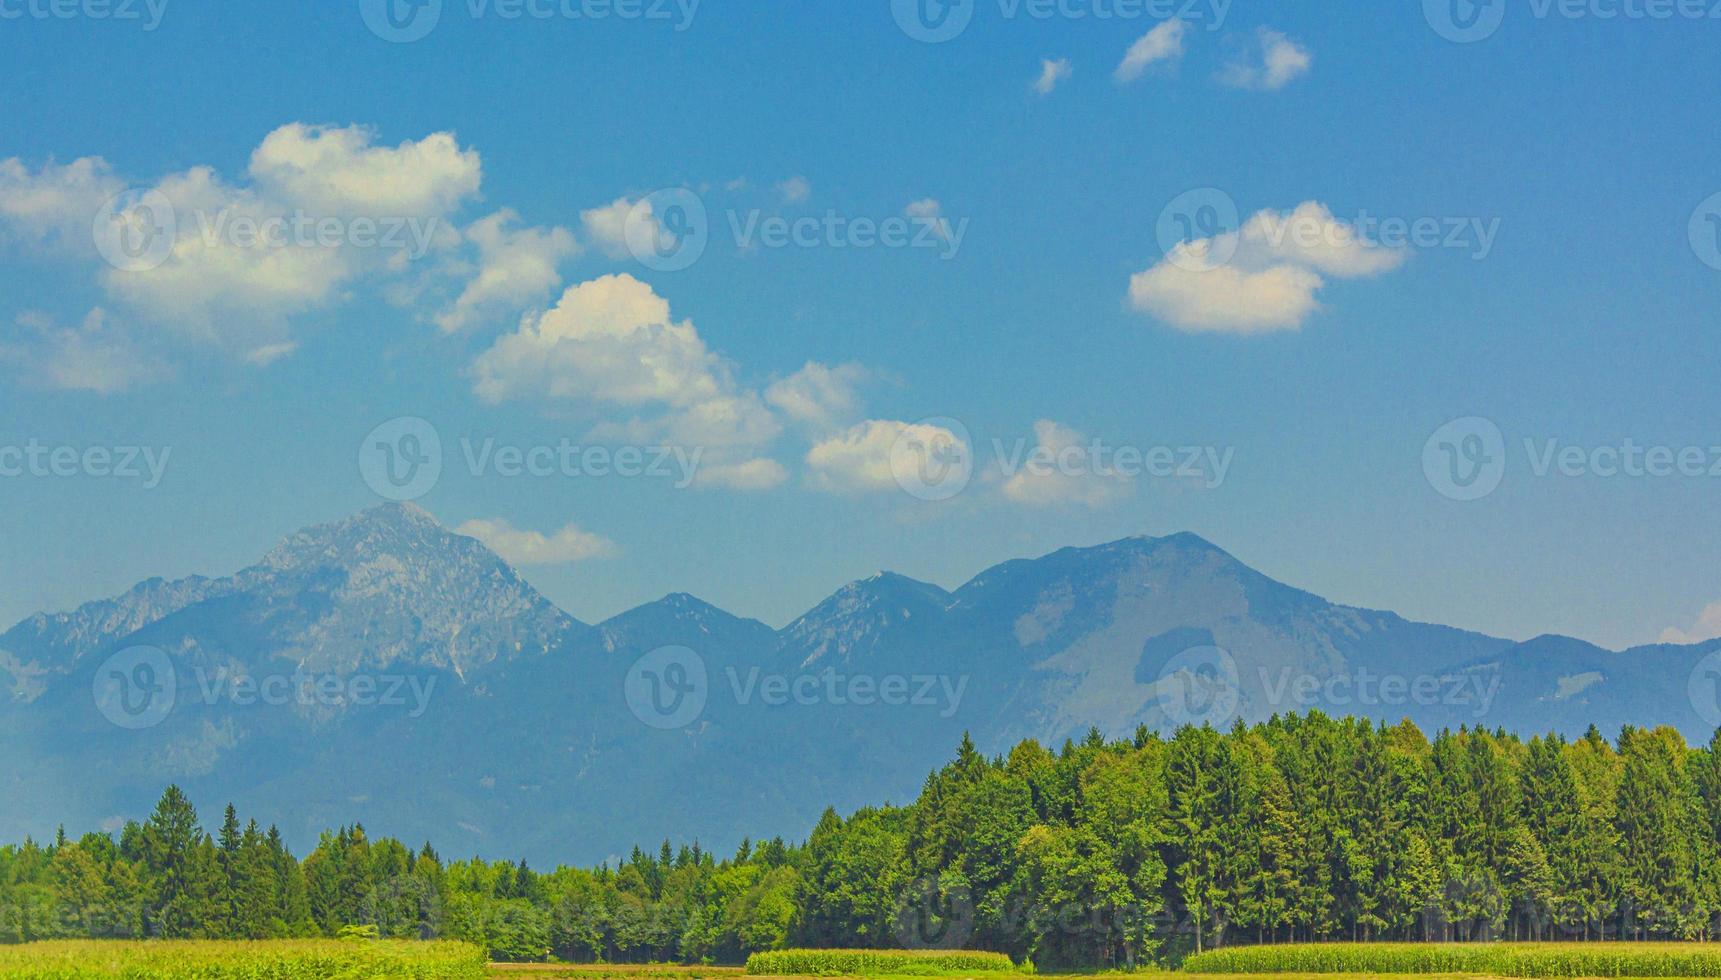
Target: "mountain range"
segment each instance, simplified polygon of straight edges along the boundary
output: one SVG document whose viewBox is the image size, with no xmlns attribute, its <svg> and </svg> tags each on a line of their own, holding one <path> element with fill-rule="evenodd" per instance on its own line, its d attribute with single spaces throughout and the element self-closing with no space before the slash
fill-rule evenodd
<svg viewBox="0 0 1721 980">
<path fill-rule="evenodd" d="M 1533 732 L 1666 724 L 1704 741 L 1720 719 L 1721 642 L 1610 651 L 1570 638 L 1546 636 L 1521 643 L 1333 603 L 1265 577 L 1195 534 L 1134 538 L 996 565 L 954 591 L 890 573 L 851 583 L 780 630 L 677 593 L 592 626 L 557 608 L 479 541 L 448 531 L 415 505 L 392 504 L 294 534 L 258 563 L 229 577 L 144 581 L 124 594 L 62 613 L 33 615 L 0 636 L 0 733 L 9 763 L 0 773 L 0 840 L 103 827 L 146 811 L 165 783 L 177 782 L 206 807 L 228 802 L 279 825 L 295 847 L 309 847 L 322 829 L 350 822 L 453 852 L 527 858 L 535 864 L 600 861 L 668 837 L 730 848 L 746 836 L 803 835 L 823 810 L 907 800 L 967 732 L 984 751 L 1001 752 L 1025 737 L 1054 745 L 1096 729 L 1109 736 L 1309 710 L 1416 722 L 1427 730 L 1465 725 Z"/>
</svg>

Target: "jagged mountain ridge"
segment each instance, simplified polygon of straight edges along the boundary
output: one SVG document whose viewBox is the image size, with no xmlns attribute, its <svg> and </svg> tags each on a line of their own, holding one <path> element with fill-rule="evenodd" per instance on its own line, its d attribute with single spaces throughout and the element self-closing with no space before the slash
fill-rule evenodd
<svg viewBox="0 0 1721 980">
<path fill-rule="evenodd" d="M 292 535 L 260 562 L 229 577 L 155 581 L 67 613 L 30 617 L 0 637 L 0 682 L 11 676 L 11 708 L 0 711 L 0 733 L 17 764 L 0 775 L 0 837 L 39 832 L 46 813 L 79 827 L 147 807 L 164 782 L 179 781 L 203 800 L 233 801 L 274 817 L 301 847 L 327 825 L 355 820 L 450 847 L 550 861 L 601 858 L 668 835 L 727 845 L 748 834 L 803 832 L 827 803 L 845 808 L 909 797 L 966 731 L 989 753 L 1029 737 L 1053 744 L 1094 727 L 1118 737 L 1143 724 L 1167 729 L 1166 671 L 1191 649 L 1223 648 L 1236 664 L 1238 718 L 1314 708 L 1438 726 L 1465 724 L 1578 733 L 1589 724 L 1673 724 L 1700 738 L 1707 723 L 1685 690 L 1697 662 L 1721 643 L 1612 652 L 1556 637 L 1519 643 L 1334 603 L 1275 581 L 1193 534 L 1133 538 L 994 565 L 953 591 L 888 572 L 846 586 L 780 630 L 675 593 L 589 627 L 557 608 L 478 541 L 449 532 L 412 505 L 388 505 Z M 406 676 L 429 694 L 422 705 L 366 710 L 330 702 L 271 711 L 222 699 L 198 704 L 192 678 L 301 669 L 343 677 L 379 672 Z M 166 650 L 179 673 L 183 700 L 158 727 L 121 731 L 95 711 L 90 687 L 104 656 L 139 643 Z M 630 666 L 645 653 L 669 645 L 691 648 L 708 669 L 707 703 L 689 724 L 664 731 L 641 722 L 622 693 Z M 1487 695 L 1425 704 L 1287 695 L 1286 676 L 1326 681 L 1370 673 L 1432 676 Z M 765 676 L 899 681 L 915 703 L 883 704 L 816 687 L 812 701 L 774 701 L 758 692 Z"/>
</svg>

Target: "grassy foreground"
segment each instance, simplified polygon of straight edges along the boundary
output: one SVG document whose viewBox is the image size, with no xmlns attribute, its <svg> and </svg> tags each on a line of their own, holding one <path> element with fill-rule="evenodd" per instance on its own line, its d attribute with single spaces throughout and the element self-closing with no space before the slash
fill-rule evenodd
<svg viewBox="0 0 1721 980">
<path fill-rule="evenodd" d="M 85 980 L 89 978 L 122 978 L 126 980 L 370 980 L 482 980 L 487 974 L 485 953 L 476 947 L 461 943 L 350 942 L 324 940 L 264 942 L 146 942 L 90 941 L 48 942 L 0 947 L 0 980 Z"/>
<path fill-rule="evenodd" d="M 1201 953 L 1184 961 L 1183 970 L 1189 973 L 1264 975 L 1294 973 L 1329 974 L 1453 974 L 1533 978 L 1592 977 L 1721 977 L 1721 944 L 1667 943 L 1383 943 L 1375 944 L 1318 944 L 1233 947 Z"/>
</svg>

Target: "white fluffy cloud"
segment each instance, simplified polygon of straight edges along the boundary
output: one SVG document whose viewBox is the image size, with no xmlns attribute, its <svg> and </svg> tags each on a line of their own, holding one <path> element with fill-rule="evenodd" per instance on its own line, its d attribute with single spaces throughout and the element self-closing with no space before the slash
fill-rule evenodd
<svg viewBox="0 0 1721 980">
<path fill-rule="evenodd" d="M 734 366 L 707 347 L 690 320 L 675 321 L 667 301 L 630 274 L 603 276 L 568 288 L 553 308 L 526 316 L 516 332 L 500 338 L 474 362 L 475 390 L 485 400 L 537 399 L 570 402 L 601 414 L 616 408 L 634 413 L 630 420 L 603 423 L 596 431 L 601 436 L 635 441 L 667 440 L 673 444 L 698 447 L 705 453 L 702 483 L 747 488 L 782 481 L 757 454 L 782 433 L 782 424 L 758 392 L 741 387 L 734 379 Z"/>
<path fill-rule="evenodd" d="M 917 463 L 923 447 L 949 446 L 962 443 L 961 437 L 947 428 L 931 424 L 884 420 L 868 420 L 817 442 L 806 456 L 810 483 L 816 488 L 837 492 L 862 492 L 895 491 L 901 489 L 898 475 Z"/>
<path fill-rule="evenodd" d="M 1049 95 L 1064 80 L 1072 74 L 1073 66 L 1069 59 L 1042 59 L 1040 73 L 1033 85 L 1035 91 L 1041 95 Z"/>
<path fill-rule="evenodd" d="M 1157 264 L 1131 277 L 1129 295 L 1132 306 L 1187 332 L 1257 333 L 1299 328 L 1318 307 L 1318 295 L 1328 276 L 1341 279 L 1370 277 L 1395 269 L 1405 261 L 1408 253 L 1369 242 L 1318 202 L 1306 202 L 1287 214 L 1266 209 L 1252 217 L 1240 231 L 1180 244 Z"/>
<path fill-rule="evenodd" d="M 765 401 L 790 419 L 816 429 L 827 429 L 846 423 L 860 411 L 858 388 L 870 375 L 862 365 L 850 363 L 833 367 L 810 361 L 797 372 L 770 385 L 765 392 Z"/>
<path fill-rule="evenodd" d="M 622 197 L 606 205 L 581 212 L 582 223 L 589 238 L 604 254 L 613 259 L 625 259 L 630 255 L 627 240 L 628 217 L 638 202 Z"/>
<path fill-rule="evenodd" d="M 1221 81 L 1233 87 L 1271 91 L 1281 89 L 1310 70 L 1313 58 L 1311 50 L 1277 31 L 1262 26 L 1258 31 L 1255 39 L 1244 59 L 1229 64 L 1220 74 Z"/>
<path fill-rule="evenodd" d="M 1051 420 L 1040 420 L 1034 424 L 1035 446 L 1019 459 L 998 461 L 1014 470 L 1004 475 L 1001 491 L 1004 497 L 1016 503 L 1040 507 L 1073 504 L 1098 507 L 1126 495 L 1131 490 L 1131 480 L 1113 470 L 1102 469 L 1102 461 L 1096 459 L 1087 436 Z"/>
<path fill-rule="evenodd" d="M 291 123 L 270 133 L 251 156 L 250 175 L 267 194 L 320 215 L 366 215 L 378 217 L 405 217 L 445 214 L 479 191 L 482 163 L 477 151 L 460 148 L 452 133 L 438 132 L 417 141 L 408 140 L 395 147 L 374 146 L 375 131 L 361 125 L 342 128 Z"/>
<path fill-rule="evenodd" d="M 12 364 L 29 383 L 48 388 L 112 394 L 170 378 L 174 371 L 159 353 L 148 348 L 132 331 L 114 322 L 103 308 L 92 310 L 76 327 L 61 327 L 43 314 L 30 312 L 18 316 L 14 335 L 0 338 L 0 362 Z"/>
<path fill-rule="evenodd" d="M 1692 644 L 1704 642 L 1721 637 L 1721 601 L 1707 605 L 1701 612 L 1696 623 L 1688 630 L 1671 627 L 1663 632 L 1660 638 L 1661 642 L 1673 644 Z"/>
<path fill-rule="evenodd" d="M 535 566 L 565 564 L 616 556 L 620 551 L 613 541 L 570 524 L 548 535 L 538 531 L 517 529 L 505 518 L 469 520 L 458 526 L 455 533 L 478 539 L 509 563 L 518 566 Z"/>
<path fill-rule="evenodd" d="M 476 273 L 450 307 L 437 315 L 434 322 L 446 333 L 462 330 L 491 316 L 508 313 L 546 298 L 560 282 L 559 264 L 579 251 L 571 231 L 558 227 L 517 228 L 518 216 L 512 209 L 505 208 L 468 226 L 464 237 L 476 245 L 479 255 Z"/>
<path fill-rule="evenodd" d="M 1173 18 L 1159 24 L 1133 43 L 1113 74 L 1115 80 L 1123 84 L 1137 79 L 1152 65 L 1164 62 L 1172 62 L 1181 58 L 1184 50 L 1183 41 L 1188 29 L 1188 22 Z"/>
<path fill-rule="evenodd" d="M 482 169 L 477 151 L 461 148 L 451 133 L 438 133 L 391 147 L 374 145 L 375 133 L 366 127 L 329 127 L 292 123 L 269 133 L 252 154 L 244 182 L 228 182 L 207 166 L 195 166 L 148 183 L 127 185 L 98 157 L 31 170 L 17 160 L 0 161 L 0 225 L 15 237 L 39 246 L 63 245 L 93 265 L 99 282 L 136 320 L 224 348 L 256 364 L 291 346 L 289 318 L 344 302 L 354 281 L 399 275 L 408 261 L 434 248 L 456 247 L 461 239 L 447 220 L 454 210 L 478 193 Z M 156 223 L 151 230 L 171 234 L 157 264 L 124 270 L 100 263 L 92 226 L 109 202 L 128 187 L 166 199 L 170 220 Z"/>
</svg>

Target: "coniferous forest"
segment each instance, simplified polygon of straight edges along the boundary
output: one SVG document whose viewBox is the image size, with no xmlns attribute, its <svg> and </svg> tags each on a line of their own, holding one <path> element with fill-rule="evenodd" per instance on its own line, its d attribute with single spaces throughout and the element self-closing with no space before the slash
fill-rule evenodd
<svg viewBox="0 0 1721 980">
<path fill-rule="evenodd" d="M 748 842 L 726 857 L 690 844 L 638 850 L 616 866 L 536 870 L 516 861 L 462 860 L 351 827 L 329 832 L 300 860 L 276 832 L 227 808 L 211 834 L 180 790 L 169 787 L 152 814 L 113 835 L 94 833 L 0 847 L 0 943 L 59 938 L 272 938 L 363 933 L 476 941 L 499 959 L 737 962 L 751 952 L 793 946 L 839 947 L 956 946 L 1004 952 L 1042 967 L 1124 966 L 1224 945 L 1328 940 L 1715 939 L 1721 921 L 1721 735 L 1694 749 L 1673 729 L 1625 729 L 1611 742 L 1593 729 L 1581 739 L 1461 730 L 1429 738 L 1408 722 L 1392 727 L 1310 714 L 1222 732 L 1202 727 L 1108 743 L 1097 734 L 1054 751 L 1026 741 L 1001 758 L 986 758 L 966 741 L 911 804 L 826 814 L 804 843 Z"/>
</svg>

